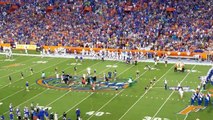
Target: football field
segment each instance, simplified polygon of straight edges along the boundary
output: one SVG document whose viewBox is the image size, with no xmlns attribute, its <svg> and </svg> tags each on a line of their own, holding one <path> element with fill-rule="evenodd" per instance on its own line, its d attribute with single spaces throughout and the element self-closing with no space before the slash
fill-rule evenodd
<svg viewBox="0 0 213 120">
<path fill-rule="evenodd" d="M 168 64 L 167 68 L 163 63 L 159 63 L 156 67 L 153 63 L 140 62 L 136 65 L 132 64 L 128 64 L 118 61 L 85 60 L 83 62 L 68 58 L 37 57 L 27 56 L 13 56 L 11 60 L 5 59 L 5 55 L 0 55 L 0 115 L 4 115 L 9 120 L 9 104 L 12 103 L 15 111 L 17 106 L 21 108 L 22 115 L 23 117 L 23 109 L 25 106 L 30 107 L 30 103 L 37 104 L 40 106 L 49 108 L 49 111 L 58 114 L 60 120 L 64 111 L 67 113 L 67 118 L 76 119 L 76 115 L 75 112 L 78 107 L 81 111 L 81 118 L 84 120 L 198 120 L 211 120 L 213 117 L 213 105 L 211 102 L 206 109 L 200 109 L 195 106 L 193 108 L 189 108 L 191 95 L 193 94 L 192 90 L 195 90 L 200 83 L 199 76 L 205 76 L 211 67 L 212 66 L 190 65 L 185 65 L 186 72 L 174 72 L 174 64 Z M 113 88 L 108 88 L 98 89 L 93 91 L 89 89 L 82 88 L 81 84 L 74 86 L 72 89 L 59 84 L 57 81 L 50 82 L 47 86 L 39 84 L 38 80 L 42 80 L 41 76 L 42 72 L 46 72 L 46 78 L 51 81 L 56 78 L 55 71 L 56 67 L 60 75 L 63 71 L 68 74 L 75 76 L 79 81 L 81 76 L 87 73 L 87 69 L 91 68 L 91 75 L 95 69 L 96 70 L 97 78 L 103 78 L 104 74 L 108 75 L 108 72 L 112 72 L 116 69 L 117 73 L 116 80 L 110 78 L 110 81 L 115 83 L 128 81 L 130 77 L 136 82 L 130 86 L 116 90 Z M 180 83 L 182 87 L 188 87 L 189 91 L 184 93 L 182 100 L 178 92 L 179 91 L 164 89 L 164 80 L 166 79 L 168 83 L 168 87 L 176 87 Z M 213 93 L 213 85 L 207 84 L 207 89 L 202 91 L 205 95 L 209 90 L 212 95 Z M 29 83 L 29 91 L 26 91 L 25 84 L 27 80 Z M 139 79 L 136 78 L 136 71 L 139 71 Z M 155 69 L 144 69 L 148 65 Z M 33 68 L 34 73 L 32 75 L 29 68 Z M 12 76 L 11 84 L 7 76 Z M 21 71 L 24 75 L 24 79 L 21 79 Z M 74 66 L 77 66 L 77 72 L 74 71 Z M 143 89 L 148 86 L 149 86 L 147 90 Z M 154 77 L 157 80 L 153 81 Z"/>
</svg>

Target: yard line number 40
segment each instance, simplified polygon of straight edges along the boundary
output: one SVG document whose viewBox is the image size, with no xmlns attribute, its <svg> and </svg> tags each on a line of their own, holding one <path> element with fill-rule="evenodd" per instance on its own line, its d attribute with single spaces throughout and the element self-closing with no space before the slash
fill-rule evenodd
<svg viewBox="0 0 213 120">
<path fill-rule="evenodd" d="M 170 120 L 167 118 L 163 118 L 157 117 L 153 118 L 149 116 L 145 116 L 142 120 Z"/>
<path fill-rule="evenodd" d="M 103 112 L 99 111 L 95 112 L 97 111 L 90 111 L 85 113 L 88 114 L 86 115 L 92 116 L 92 115 L 100 117 L 101 116 L 105 114 L 107 115 L 112 113 L 107 112 Z"/>
</svg>

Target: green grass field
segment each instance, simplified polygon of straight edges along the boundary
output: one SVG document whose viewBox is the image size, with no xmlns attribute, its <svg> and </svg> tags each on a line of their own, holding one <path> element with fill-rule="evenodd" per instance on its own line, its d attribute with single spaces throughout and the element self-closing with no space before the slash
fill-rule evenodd
<svg viewBox="0 0 213 120">
<path fill-rule="evenodd" d="M 37 84 L 36 81 L 41 78 L 42 71 L 45 71 L 47 77 L 55 76 L 55 71 L 53 70 L 57 67 L 60 72 L 63 70 L 67 73 L 74 74 L 74 66 L 69 63 L 75 63 L 75 59 L 61 58 L 43 58 L 37 57 L 15 56 L 13 57 L 14 61 L 5 61 L 5 56 L 0 55 L 0 115 L 4 114 L 5 118 L 9 120 L 9 104 L 12 103 L 14 108 L 18 106 L 20 107 L 23 115 L 23 107 L 26 106 L 30 107 L 31 102 L 35 104 L 39 103 L 40 106 L 51 107 L 50 112 L 57 112 L 60 118 L 63 112 L 67 112 L 67 116 L 73 120 L 76 119 L 75 110 L 80 107 L 81 113 L 81 118 L 84 120 L 155 120 L 196 120 L 197 118 L 200 120 L 211 120 L 213 117 L 212 110 L 213 112 L 213 106 L 211 103 L 206 109 L 195 112 L 191 112 L 187 115 L 177 114 L 189 105 L 192 92 L 185 92 L 182 100 L 177 91 L 168 90 L 164 90 L 164 81 L 166 77 L 169 86 L 177 86 L 179 82 L 183 86 L 190 86 L 191 89 L 195 89 L 201 81 L 197 77 L 206 75 L 210 67 L 211 66 L 186 65 L 186 69 L 192 69 L 196 72 L 187 72 L 183 73 L 179 72 L 173 72 L 174 64 L 168 64 L 167 68 L 163 64 L 159 64 L 155 67 L 160 70 L 144 70 L 145 65 L 153 66 L 153 63 L 148 63 L 140 62 L 137 66 L 126 64 L 122 62 L 112 61 L 84 60 L 81 64 L 77 66 L 77 75 L 81 76 L 86 73 L 86 69 L 90 66 L 92 73 L 95 68 L 98 76 L 102 77 L 104 73 L 111 71 L 117 70 L 117 77 L 120 80 L 129 78 L 131 75 L 134 80 L 138 69 L 140 72 L 140 77 L 134 85 L 125 89 L 105 91 L 98 90 L 93 92 L 91 91 L 74 91 L 54 89 L 44 87 Z M 157 78 L 156 82 L 145 92 L 144 88 L 146 87 L 155 76 Z M 27 80 L 29 83 L 29 93 L 25 89 L 25 84 Z M 34 74 L 30 75 L 30 67 L 34 68 Z M 8 76 L 12 76 L 12 84 L 9 84 Z M 22 71 L 25 77 L 22 80 L 20 74 Z M 213 89 L 212 85 L 207 85 L 207 89 Z M 106 67 L 107 65 L 116 66 L 116 68 L 110 67 Z M 40 61 L 47 61 L 43 63 Z M 202 92 L 206 94 L 206 91 Z"/>
</svg>

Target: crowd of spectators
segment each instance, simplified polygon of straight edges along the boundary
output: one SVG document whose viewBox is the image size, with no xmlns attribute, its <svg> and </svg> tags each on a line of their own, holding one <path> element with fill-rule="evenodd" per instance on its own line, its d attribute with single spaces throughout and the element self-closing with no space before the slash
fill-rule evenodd
<svg viewBox="0 0 213 120">
<path fill-rule="evenodd" d="M 0 19 L 0 40 L 7 42 L 15 42 L 25 44 L 37 44 L 38 46 L 47 45 L 55 45 L 62 44 L 63 46 L 84 47 L 112 48 L 129 49 L 145 49 L 175 51 L 211 51 L 213 50 L 213 1 L 211 0 L 38 0 L 34 1 L 20 0 L 15 4 L 19 6 L 19 8 L 12 12 L 8 12 L 9 7 L 6 5 L 0 7 L 1 12 Z M 52 5 L 53 9 L 48 12 L 47 7 Z M 91 8 L 89 10 L 85 8 Z"/>
</svg>

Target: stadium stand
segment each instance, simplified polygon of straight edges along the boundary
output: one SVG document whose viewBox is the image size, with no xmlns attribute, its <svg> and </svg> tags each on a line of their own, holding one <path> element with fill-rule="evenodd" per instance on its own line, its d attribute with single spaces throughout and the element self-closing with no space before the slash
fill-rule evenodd
<svg viewBox="0 0 213 120">
<path fill-rule="evenodd" d="M 190 1 L 185 0 L 181 1 L 175 1 L 161 0 L 157 1 L 137 0 L 83 0 L 48 0 L 50 1 L 42 0 L 38 0 L 34 2 L 30 1 L 26 2 L 26 0 L 18 0 L 20 1 L 5 4 L 1 9 L 2 13 L 1 18 L 0 37 L 4 42 L 23 43 L 29 44 L 32 43 L 39 45 L 56 45 L 61 44 L 64 46 L 98 47 L 113 48 L 138 49 L 143 49 L 147 48 L 152 50 L 183 51 L 193 51 L 202 52 L 208 50 L 212 50 L 212 22 L 211 7 L 212 1 Z"/>
</svg>

